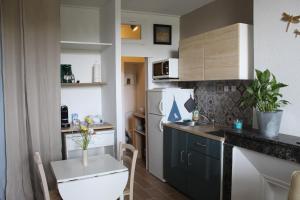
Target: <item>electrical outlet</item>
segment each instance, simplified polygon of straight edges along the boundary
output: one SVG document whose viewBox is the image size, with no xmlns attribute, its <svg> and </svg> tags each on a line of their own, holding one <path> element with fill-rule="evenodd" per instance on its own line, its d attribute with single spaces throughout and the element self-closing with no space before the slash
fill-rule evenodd
<svg viewBox="0 0 300 200">
<path fill-rule="evenodd" d="M 235 92 L 236 90 L 236 86 L 234 85 L 232 86 L 231 87 L 231 92 Z"/>
<path fill-rule="evenodd" d="M 224 86 L 224 92 L 229 92 L 229 86 Z"/>
</svg>

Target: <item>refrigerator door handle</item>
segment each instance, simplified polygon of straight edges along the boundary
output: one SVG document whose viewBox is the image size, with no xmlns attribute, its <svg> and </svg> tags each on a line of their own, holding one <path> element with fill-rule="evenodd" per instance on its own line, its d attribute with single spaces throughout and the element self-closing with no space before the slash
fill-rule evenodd
<svg viewBox="0 0 300 200">
<path fill-rule="evenodd" d="M 161 119 L 159 123 L 159 129 L 162 133 L 163 132 L 163 128 L 162 123 L 163 123 L 163 119 Z"/>
<path fill-rule="evenodd" d="M 159 107 L 158 108 L 161 114 L 163 114 L 163 100 L 161 100 L 159 104 Z"/>
</svg>

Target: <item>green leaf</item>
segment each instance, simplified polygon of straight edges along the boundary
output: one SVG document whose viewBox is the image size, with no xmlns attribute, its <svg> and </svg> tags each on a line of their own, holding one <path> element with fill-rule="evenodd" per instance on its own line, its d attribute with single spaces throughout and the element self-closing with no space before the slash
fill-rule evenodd
<svg viewBox="0 0 300 200">
<path fill-rule="evenodd" d="M 274 74 L 272 74 L 267 68 L 265 71 L 261 71 L 256 69 L 256 77 L 257 77 L 246 89 L 246 91 L 243 96 L 241 100 L 240 106 L 247 107 L 253 107 L 263 112 L 270 111 L 275 111 L 280 108 L 280 106 L 288 104 L 289 102 L 285 100 L 281 100 L 280 98 L 282 98 L 282 94 L 280 93 L 280 89 L 284 87 L 287 87 L 287 85 L 282 83 L 278 83 Z"/>
</svg>

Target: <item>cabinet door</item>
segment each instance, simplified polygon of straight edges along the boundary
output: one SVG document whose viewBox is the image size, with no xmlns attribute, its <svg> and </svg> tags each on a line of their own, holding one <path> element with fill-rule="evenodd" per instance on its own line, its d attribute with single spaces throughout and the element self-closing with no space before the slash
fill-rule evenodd
<svg viewBox="0 0 300 200">
<path fill-rule="evenodd" d="M 181 81 L 191 81 L 204 80 L 204 48 L 202 44 L 202 37 L 200 34 L 199 36 L 186 39 L 181 41 L 180 45 L 179 64 L 179 77 Z"/>
<path fill-rule="evenodd" d="M 186 169 L 187 149 L 187 134 L 181 131 L 174 129 L 166 127 L 164 129 L 164 177 L 168 183 L 172 185 L 176 188 L 182 192 L 186 193 L 187 191 L 187 178 L 186 173 L 187 173 Z"/>
<path fill-rule="evenodd" d="M 239 60 L 239 24 L 234 25 L 212 31 L 207 34 L 205 46 L 205 53 L 204 58 L 205 62 L 204 66 L 204 80 L 218 80 L 235 79 L 239 79 L 239 69 L 240 65 Z"/>
<path fill-rule="evenodd" d="M 188 190 L 187 194 L 193 199 L 200 200 L 200 199 L 211 200 L 220 200 L 220 173 L 221 175 L 220 168 L 220 160 L 210 157 L 206 155 L 193 150 L 188 152 Z"/>
</svg>

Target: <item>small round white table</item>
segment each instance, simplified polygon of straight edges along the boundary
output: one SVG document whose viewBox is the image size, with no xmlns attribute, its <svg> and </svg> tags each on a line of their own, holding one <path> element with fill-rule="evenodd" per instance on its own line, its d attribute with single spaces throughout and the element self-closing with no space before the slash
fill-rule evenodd
<svg viewBox="0 0 300 200">
<path fill-rule="evenodd" d="M 82 163 L 81 159 L 74 159 L 58 161 L 51 162 L 52 169 L 57 181 L 59 193 L 64 200 L 80 200 L 84 199 L 89 200 L 115 200 L 120 197 L 122 200 L 124 190 L 126 186 L 128 178 L 128 170 L 122 163 L 118 161 L 110 155 L 102 155 L 100 156 L 94 156 L 88 158 L 88 166 L 84 167 Z"/>
</svg>

